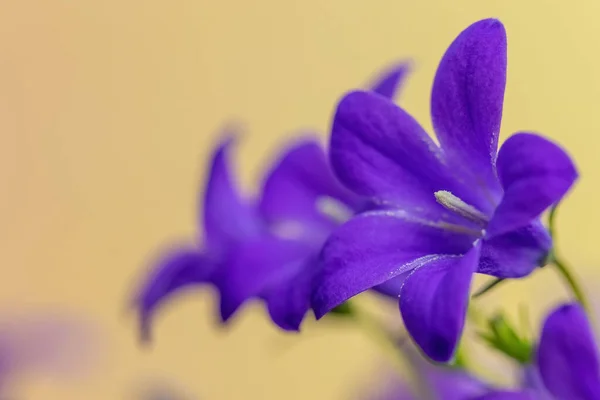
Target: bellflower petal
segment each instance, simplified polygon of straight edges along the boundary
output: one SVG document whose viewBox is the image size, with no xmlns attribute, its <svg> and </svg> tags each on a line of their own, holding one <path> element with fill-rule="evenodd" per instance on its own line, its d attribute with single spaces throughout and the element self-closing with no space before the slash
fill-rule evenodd
<svg viewBox="0 0 600 400">
<path fill-rule="evenodd" d="M 241 244 L 236 251 L 220 270 L 219 286 L 221 290 L 221 317 L 224 322 L 228 320 L 243 303 L 252 298 L 266 295 L 270 289 L 284 284 L 295 276 L 303 265 L 303 261 L 311 254 L 312 249 L 302 242 L 266 236 Z"/>
<path fill-rule="evenodd" d="M 453 42 L 447 50 L 440 63 L 434 81 L 431 98 L 431 113 L 435 131 L 441 145 L 452 162 L 453 167 L 461 169 L 461 173 L 473 176 L 469 183 L 478 187 L 485 185 L 491 194 L 499 194 L 499 189 L 493 168 L 496 156 L 501 121 L 506 80 L 507 56 L 506 32 L 501 22 L 493 19 L 486 19 L 473 24 L 463 31 Z"/>
<path fill-rule="evenodd" d="M 272 320 L 282 329 L 290 331 L 299 331 L 301 322 L 310 308 L 310 301 L 314 276 L 318 261 L 317 256 L 309 257 L 302 262 L 294 265 L 298 267 L 296 271 L 291 271 L 291 278 L 272 288 L 267 290 L 263 298 L 267 301 L 268 310 Z"/>
<path fill-rule="evenodd" d="M 446 209 L 435 200 L 434 191 L 447 190 L 460 197 L 467 192 L 458 187 L 449 169 L 443 164 L 442 153 L 419 124 L 407 113 L 388 100 L 373 93 L 355 91 L 348 94 L 340 101 L 334 119 L 331 136 L 330 151 L 331 164 L 340 180 L 351 189 L 361 195 L 377 199 L 413 213 L 420 212 L 432 220 L 437 220 L 448 214 Z M 457 219 L 456 214 L 447 217 Z"/>
<path fill-rule="evenodd" d="M 149 275 L 145 280 L 138 293 L 135 301 L 140 320 L 140 329 L 142 340 L 149 340 L 151 335 L 151 325 L 152 319 L 158 308 L 171 296 L 185 287 L 210 282 L 215 270 L 218 266 L 216 262 L 195 249 L 185 248 L 180 248 L 168 252 L 154 265 Z"/>
<path fill-rule="evenodd" d="M 539 370 L 536 365 L 526 365 L 521 368 L 522 375 L 520 387 L 529 392 L 535 393 L 535 400 L 554 400 L 554 398 L 547 390 L 544 384 L 540 375 Z"/>
<path fill-rule="evenodd" d="M 578 175 L 575 166 L 566 152 L 557 145 L 539 135 L 528 133 L 517 133 L 509 138 L 501 148 L 497 162 L 498 175 L 505 192 L 502 201 L 498 206 L 486 231 L 488 237 L 496 236 L 527 225 L 549 207 L 561 200 L 576 180 Z"/>
<path fill-rule="evenodd" d="M 552 240 L 549 233 L 541 221 L 537 220 L 527 226 L 492 238 L 483 240 L 480 260 L 477 272 L 494 276 L 500 278 L 518 278 L 526 276 L 536 268 L 544 265 L 547 256 L 552 246 Z"/>
<path fill-rule="evenodd" d="M 406 62 L 402 62 L 391 67 L 387 70 L 380 74 L 371 86 L 371 91 L 390 99 L 394 99 L 398 91 L 398 89 L 402 84 L 404 82 L 405 78 L 409 71 L 409 64 Z"/>
<path fill-rule="evenodd" d="M 438 225 L 421 220 L 401 211 L 374 211 L 358 215 L 342 226 L 328 239 L 322 251 L 323 269 L 317 278 L 312 298 L 312 304 L 316 317 L 320 318 L 335 307 L 357 294 L 394 278 L 414 268 L 437 254 L 461 254 L 470 248 L 473 238 L 469 235 L 450 231 L 443 225 Z"/>
<path fill-rule="evenodd" d="M 327 157 L 321 146 L 316 140 L 304 139 L 286 151 L 281 159 L 275 165 L 267 176 L 263 188 L 260 209 L 263 216 L 271 223 L 275 224 L 288 221 L 298 221 L 310 230 L 309 234 L 314 234 L 310 228 L 322 226 L 327 232 L 339 223 L 325 214 L 318 207 L 319 201 L 326 197 L 333 199 L 340 203 L 340 207 L 347 207 L 351 211 L 361 205 L 364 201 L 341 185 L 329 167 Z"/>
<path fill-rule="evenodd" d="M 547 317 L 542 330 L 537 356 L 538 367 L 543 381 L 547 388 L 556 398 L 578 400 L 597 400 L 600 396 L 600 366 L 598 356 L 598 352 L 590 325 L 583 309 L 579 304 L 568 304 L 560 307 L 554 311 Z"/>
<path fill-rule="evenodd" d="M 239 194 L 229 166 L 229 152 L 234 143 L 234 136 L 230 135 L 217 147 L 213 157 L 203 200 L 205 239 L 206 247 L 215 252 L 223 252 L 235 242 L 247 237 L 252 237 L 257 235 L 261 232 L 262 224 L 254 207 Z"/>
<path fill-rule="evenodd" d="M 477 267 L 481 246 L 479 240 L 475 246 L 463 256 L 439 256 L 430 260 L 419 267 L 406 279 L 400 295 L 400 309 L 407 330 L 415 341 L 428 357 L 439 362 L 448 362 L 452 357 L 463 330 L 469 298 L 469 293 L 472 277 Z"/>
<path fill-rule="evenodd" d="M 406 278 L 410 275 L 411 271 L 408 271 L 393 278 L 388 280 L 381 284 L 374 287 L 373 289 L 379 293 L 389 297 L 399 297 L 401 289 L 403 285 Z"/>
</svg>

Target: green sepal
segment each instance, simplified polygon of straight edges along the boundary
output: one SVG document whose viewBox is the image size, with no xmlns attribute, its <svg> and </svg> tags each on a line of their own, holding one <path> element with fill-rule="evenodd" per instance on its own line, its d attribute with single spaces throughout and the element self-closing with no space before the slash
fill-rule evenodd
<svg viewBox="0 0 600 400">
<path fill-rule="evenodd" d="M 517 333 L 513 325 L 502 315 L 499 314 L 487 321 L 487 326 L 488 330 L 484 332 L 479 332 L 479 336 L 491 347 L 522 364 L 530 363 L 532 356 L 533 346 L 531 342 Z"/>
<path fill-rule="evenodd" d="M 349 317 L 353 316 L 354 312 L 354 308 L 352 307 L 350 302 L 345 302 L 334 308 L 327 314 L 329 315 L 339 317 Z"/>
</svg>

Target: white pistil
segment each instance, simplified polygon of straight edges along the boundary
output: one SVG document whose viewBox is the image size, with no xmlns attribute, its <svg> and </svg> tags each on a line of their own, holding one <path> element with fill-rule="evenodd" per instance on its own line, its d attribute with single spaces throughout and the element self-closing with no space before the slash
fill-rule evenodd
<svg viewBox="0 0 600 400">
<path fill-rule="evenodd" d="M 487 224 L 489 221 L 489 217 L 471 205 L 468 204 L 450 192 L 442 190 L 434 193 L 437 202 L 444 206 L 445 208 L 470 220 L 483 225 Z"/>
</svg>

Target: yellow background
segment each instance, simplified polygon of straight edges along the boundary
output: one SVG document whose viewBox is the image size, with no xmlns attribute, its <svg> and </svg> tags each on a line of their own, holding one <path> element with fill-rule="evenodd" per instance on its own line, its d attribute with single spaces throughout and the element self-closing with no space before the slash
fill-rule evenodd
<svg viewBox="0 0 600 400">
<path fill-rule="evenodd" d="M 537 130 L 561 142 L 575 158 L 583 176 L 560 213 L 560 247 L 594 289 L 600 257 L 598 250 L 600 146 L 600 1 L 579 1 L 568 5 L 563 1 L 256 0 L 160 0 L 13 0 L 0 3 L 0 234 L 3 272 L 0 284 L 0 299 L 7 308 L 54 306 L 93 316 L 104 329 L 111 349 L 92 378 L 73 386 L 37 380 L 23 384 L 27 399 L 127 399 L 137 380 L 158 376 L 202 399 L 346 399 L 370 380 L 378 350 L 351 326 L 342 331 L 307 323 L 301 336 L 279 334 L 256 304 L 241 314 L 228 332 L 214 326 L 214 301 L 209 290 L 186 295 L 166 309 L 157 320 L 155 347 L 145 352 L 136 345 L 133 316 L 125 311 L 128 295 L 144 264 L 160 245 L 196 234 L 196 198 L 208 155 L 224 122 L 240 121 L 247 131 L 238 152 L 238 169 L 246 188 L 251 189 L 267 159 L 286 138 L 299 129 L 314 128 L 325 134 L 336 99 L 346 89 L 365 85 L 379 67 L 403 58 L 413 58 L 414 69 L 399 101 L 429 129 L 429 93 L 435 68 L 445 48 L 460 31 L 479 18 L 498 17 L 505 23 L 509 39 L 509 67 L 502 137 L 518 130 Z M 490 298 L 512 304 L 531 295 L 546 296 L 543 305 L 567 297 L 550 271 L 541 271 L 529 279 L 500 289 Z"/>
</svg>

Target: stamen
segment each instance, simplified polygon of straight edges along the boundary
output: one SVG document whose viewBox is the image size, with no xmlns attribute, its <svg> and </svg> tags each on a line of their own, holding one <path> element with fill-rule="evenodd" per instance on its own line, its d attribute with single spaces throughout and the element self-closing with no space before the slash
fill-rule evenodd
<svg viewBox="0 0 600 400">
<path fill-rule="evenodd" d="M 317 210 L 326 216 L 331 217 L 335 222 L 343 223 L 350 219 L 353 215 L 353 213 L 346 205 L 339 201 L 333 198 L 326 196 L 317 198 L 316 205 Z"/>
<path fill-rule="evenodd" d="M 479 224 L 485 225 L 489 220 L 488 216 L 483 213 L 474 207 L 466 203 L 462 200 L 448 191 L 441 190 L 434 193 L 437 202 L 439 203 L 449 210 Z"/>
</svg>

